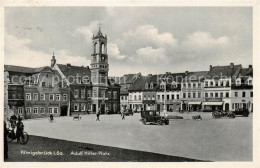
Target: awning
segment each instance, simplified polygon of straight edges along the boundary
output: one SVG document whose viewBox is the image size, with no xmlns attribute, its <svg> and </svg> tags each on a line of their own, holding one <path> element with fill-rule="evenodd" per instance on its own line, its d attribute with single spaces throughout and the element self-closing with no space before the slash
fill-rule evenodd
<svg viewBox="0 0 260 168">
<path fill-rule="evenodd" d="M 203 102 L 188 102 L 188 105 L 199 105 Z"/>
<path fill-rule="evenodd" d="M 223 102 L 203 102 L 203 105 L 217 105 L 222 106 L 223 104 Z"/>
</svg>

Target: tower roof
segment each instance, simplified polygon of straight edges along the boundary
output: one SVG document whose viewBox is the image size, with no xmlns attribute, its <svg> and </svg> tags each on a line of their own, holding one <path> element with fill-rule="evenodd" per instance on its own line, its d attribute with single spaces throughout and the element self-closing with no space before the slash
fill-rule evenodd
<svg viewBox="0 0 260 168">
<path fill-rule="evenodd" d="M 99 27 L 99 30 L 95 36 L 93 34 L 93 39 L 100 38 L 100 37 L 105 38 L 102 33 L 101 31 L 101 27 Z"/>
</svg>

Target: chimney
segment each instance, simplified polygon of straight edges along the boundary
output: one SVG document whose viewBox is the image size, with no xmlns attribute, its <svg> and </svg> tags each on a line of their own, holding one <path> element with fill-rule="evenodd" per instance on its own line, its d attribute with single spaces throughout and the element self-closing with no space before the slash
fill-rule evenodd
<svg viewBox="0 0 260 168">
<path fill-rule="evenodd" d="M 208 70 L 212 70 L 212 65 L 210 65 L 210 69 Z"/>
<path fill-rule="evenodd" d="M 190 71 L 185 71 L 185 76 L 187 76 L 189 72 Z"/>
<path fill-rule="evenodd" d="M 86 66 L 87 69 L 89 69 L 89 66 Z"/>
<path fill-rule="evenodd" d="M 233 69 L 234 67 L 234 63 L 230 63 L 230 68 Z"/>
<path fill-rule="evenodd" d="M 53 50 L 53 55 L 51 61 L 51 67 L 53 68 L 56 63 L 56 60 L 54 55 L 54 51 Z"/>
<path fill-rule="evenodd" d="M 249 67 L 249 69 L 253 69 L 252 66 L 253 65 L 249 65 L 248 69 Z"/>
<path fill-rule="evenodd" d="M 69 63 L 65 66 L 70 67 L 71 67 L 71 63 L 70 65 Z"/>
</svg>

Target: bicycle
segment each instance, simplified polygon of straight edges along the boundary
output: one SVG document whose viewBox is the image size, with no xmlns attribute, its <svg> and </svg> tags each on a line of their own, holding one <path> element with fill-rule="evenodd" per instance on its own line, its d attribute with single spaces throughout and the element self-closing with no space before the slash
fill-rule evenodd
<svg viewBox="0 0 260 168">
<path fill-rule="evenodd" d="M 23 131 L 21 136 L 20 136 L 18 140 L 20 144 L 24 145 L 28 142 L 29 138 L 29 137 L 28 133 L 27 133 Z M 7 138 L 8 143 L 9 143 L 16 139 L 17 137 L 14 131 L 15 130 L 8 129 L 8 133 Z"/>
</svg>

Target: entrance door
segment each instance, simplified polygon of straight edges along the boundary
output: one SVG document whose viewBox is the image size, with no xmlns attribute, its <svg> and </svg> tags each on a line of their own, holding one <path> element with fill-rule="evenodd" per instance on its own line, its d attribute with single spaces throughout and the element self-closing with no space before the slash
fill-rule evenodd
<svg viewBox="0 0 260 168">
<path fill-rule="evenodd" d="M 160 104 L 157 104 L 157 110 L 160 110 Z"/>
<path fill-rule="evenodd" d="M 68 106 L 61 106 L 61 114 L 59 115 L 63 116 L 67 116 L 67 114 Z"/>
<path fill-rule="evenodd" d="M 105 104 L 101 104 L 101 108 L 100 111 L 101 109 L 101 114 L 105 114 Z"/>
<path fill-rule="evenodd" d="M 229 111 L 229 104 L 227 102 L 225 105 L 225 111 Z"/>
<path fill-rule="evenodd" d="M 96 104 L 94 104 L 93 103 L 92 108 L 93 113 L 96 113 Z"/>
</svg>

